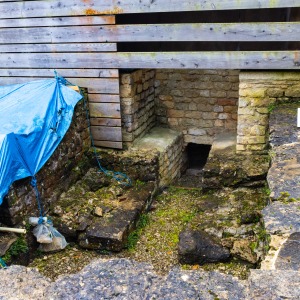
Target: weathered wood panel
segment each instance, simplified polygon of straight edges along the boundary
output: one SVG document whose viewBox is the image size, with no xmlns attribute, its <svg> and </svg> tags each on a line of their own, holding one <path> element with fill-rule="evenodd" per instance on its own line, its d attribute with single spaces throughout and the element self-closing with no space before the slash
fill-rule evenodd
<svg viewBox="0 0 300 300">
<path fill-rule="evenodd" d="M 121 118 L 120 109 L 120 104 L 118 103 L 90 103 L 89 106 L 90 111 L 90 115 L 91 117 L 106 118 Z"/>
<path fill-rule="evenodd" d="M 149 0 L 92 0 L 88 1 L 72 0 L 64 0 L 63 2 L 59 0 L 45 0 L 43 1 L 0 2 L 0 14 L 1 18 L 29 18 L 33 17 L 66 16 L 101 15 L 111 15 L 127 13 L 140 13 L 161 12 L 184 11 L 226 10 L 237 9 L 281 8 L 288 7 L 300 7 L 300 0 L 277 0 L 275 1 L 265 0 L 192 0 L 182 1 L 184 0 L 155 0 L 157 1 Z"/>
<path fill-rule="evenodd" d="M 219 23 L 189 24 L 123 25 L 89 26 L 53 27 L 35 28 L 1 29 L 0 43 L 6 44 L 11 43 L 15 44 L 22 43 L 79 43 L 71 46 L 69 52 L 80 51 L 105 51 L 105 47 L 110 51 L 115 51 L 117 47 L 112 44 L 79 44 L 80 43 L 113 42 L 166 41 L 239 41 L 255 42 L 264 41 L 299 41 L 300 35 L 300 22 L 282 23 L 284 22 L 275 22 L 271 23 Z M 6 46 L 10 51 L 3 46 L 0 50 L 3 49 L 7 52 L 21 52 L 23 47 L 25 52 L 33 51 L 34 52 L 66 52 L 68 45 L 64 44 L 58 44 L 54 45 L 25 45 L 21 47 L 15 46 Z"/>
<path fill-rule="evenodd" d="M 59 53 L 60 52 L 68 53 L 73 52 L 103 52 L 116 51 L 117 49 L 116 43 L 86 43 L 66 44 L 60 43 L 62 44 L 8 44 L 0 45 L 0 53 L 24 53 L 28 52 L 32 53 L 55 52 Z M 16 39 L 17 41 L 17 36 Z"/>
<path fill-rule="evenodd" d="M 96 42 L 107 41 L 101 35 L 101 28 L 104 28 L 104 26 L 68 26 L 66 27 L 48 27 L 16 28 L 5 28 L 1 29 L 0 43 L 4 44 L 37 43 L 79 43 Z"/>
<path fill-rule="evenodd" d="M 102 103 L 119 103 L 120 101 L 120 97 L 119 95 L 105 94 L 88 94 L 89 100 L 89 102 Z"/>
<path fill-rule="evenodd" d="M 110 78 L 69 78 L 71 77 L 65 79 L 69 80 L 72 84 L 82 87 L 87 88 L 90 93 L 112 93 L 114 94 L 119 93 L 119 81 L 118 79 Z M 0 85 L 5 85 L 21 83 L 30 81 L 35 80 L 39 80 L 44 79 L 46 78 L 24 77 L 0 77 Z"/>
<path fill-rule="evenodd" d="M 289 69 L 300 70 L 300 51 L 247 51 L 243 52 L 235 51 L 221 51 L 219 52 L 151 52 L 98 53 L 89 53 L 89 55 L 82 53 L 75 53 L 71 56 L 60 53 L 46 54 L 38 53 L 32 54 L 28 53 L 16 54 L 1 54 L 0 59 L 0 66 L 5 69 L 14 67 L 23 68 L 80 68 L 84 66 L 91 69 L 98 68 L 160 68 L 187 69 L 282 69 Z"/>
<path fill-rule="evenodd" d="M 97 141 L 122 141 L 122 137 L 121 128 L 119 127 L 115 127 L 95 126 L 91 126 L 91 132 L 96 142 Z"/>
<path fill-rule="evenodd" d="M 70 17 L 51 17 L 47 16 L 47 18 L 27 18 L 11 19 L 9 20 L 5 19 L 1 19 L 4 16 L 0 16 L 0 24 L 0 28 L 15 28 L 19 27 L 23 28 L 28 27 L 47 27 L 70 26 L 96 25 L 115 24 L 115 16 L 92 16 Z"/>
<path fill-rule="evenodd" d="M 272 23 L 215 23 L 193 24 L 160 24 L 156 25 L 152 24 L 140 25 L 127 25 L 103 26 L 100 32 L 101 36 L 107 41 L 116 42 L 159 41 L 227 41 L 249 41 L 298 41 L 300 38 L 300 22 L 286 23 L 274 22 Z"/>
<path fill-rule="evenodd" d="M 119 74 L 118 69 L 56 69 L 57 73 L 61 76 L 67 78 L 77 78 L 75 77 L 84 78 L 118 78 Z M 54 69 L 13 69 L 15 68 L 9 69 L 0 69 L 0 77 L 37 77 L 48 78 L 54 77 Z M 116 102 L 114 101 L 103 101 L 106 102 Z"/>
<path fill-rule="evenodd" d="M 101 35 L 105 40 L 113 42 L 163 41 L 223 41 L 227 42 L 232 41 L 254 41 L 298 41 L 300 38 L 300 22 L 286 23 L 275 22 L 271 23 L 215 23 L 193 24 L 156 24 L 132 25 L 102 26 Z"/>
<path fill-rule="evenodd" d="M 122 142 L 118 142 L 106 141 L 94 141 L 94 145 L 100 147 L 113 148 L 118 149 L 122 149 Z"/>
<path fill-rule="evenodd" d="M 116 119 L 108 118 L 95 118 L 91 117 L 90 120 L 91 125 L 99 126 L 103 126 L 116 127 L 121 126 L 121 120 L 120 118 Z"/>
</svg>

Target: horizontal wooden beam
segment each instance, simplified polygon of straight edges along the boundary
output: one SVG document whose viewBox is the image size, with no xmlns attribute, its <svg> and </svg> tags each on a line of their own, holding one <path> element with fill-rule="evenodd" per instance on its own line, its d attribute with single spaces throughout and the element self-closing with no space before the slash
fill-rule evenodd
<svg viewBox="0 0 300 300">
<path fill-rule="evenodd" d="M 60 53 L 54 53 L 50 54 L 44 53 L 25 53 L 7 54 L 5 53 L 0 55 L 0 68 L 8 69 L 11 68 L 53 68 L 58 69 L 71 68 L 83 68 L 87 69 L 104 68 L 122 69 L 123 68 L 154 68 L 161 69 L 165 68 L 182 69 L 287 69 L 300 70 L 300 51 L 219 51 L 217 52 L 134 52 L 89 53 L 88 55 L 83 53 L 74 53 L 71 55 Z M 114 90 L 116 84 L 114 82 Z"/>
<path fill-rule="evenodd" d="M 100 117 L 95 118 L 91 117 L 90 120 L 91 125 L 100 126 L 116 127 L 120 127 L 121 125 L 121 120 L 120 118 L 116 119 L 108 118 L 98 118 Z"/>
<path fill-rule="evenodd" d="M 118 149 L 122 149 L 122 142 L 118 142 L 106 141 L 102 141 L 94 140 L 94 145 L 98 147 L 113 148 Z"/>
<path fill-rule="evenodd" d="M 28 52 L 30 53 L 53 52 L 89 52 L 87 53 L 94 52 L 101 52 L 116 51 L 117 47 L 116 43 L 76 43 L 70 44 L 11 44 L 0 45 L 0 53 L 24 53 Z M 14 41 L 9 41 L 12 42 Z"/>
<path fill-rule="evenodd" d="M 300 0 L 278 0 L 274 1 L 268 0 L 185 0 L 154 0 L 92 0 L 87 1 L 75 0 L 42 0 L 39 1 L 4 2 L 0 3 L 0 14 L 1 18 L 22 18 L 58 16 L 91 15 L 111 15 L 127 13 L 146 13 L 161 12 L 184 11 L 200 11 L 223 10 L 248 9 L 271 8 L 300 7 Z"/>
<path fill-rule="evenodd" d="M 89 105 L 90 111 L 90 115 L 91 117 L 100 118 L 121 118 L 120 108 L 120 104 L 118 103 L 90 103 Z"/>
<path fill-rule="evenodd" d="M 148 42 L 157 41 L 163 41 L 165 42 L 176 41 L 248 41 L 300 41 L 300 22 L 286 23 L 275 22 L 273 23 L 216 23 L 194 24 L 166 24 L 126 25 L 102 26 L 99 33 L 103 39 L 109 42 L 140 42 L 144 41 Z"/>
<path fill-rule="evenodd" d="M 118 69 L 56 69 L 59 75 L 66 78 L 118 78 L 119 74 Z M 44 78 L 54 78 L 54 69 L 0 69 L 0 77 L 31 77 L 35 78 L 39 77 Z M 106 101 L 109 102 L 111 101 Z"/>
<path fill-rule="evenodd" d="M 114 78 L 113 79 L 107 78 L 73 78 L 67 77 L 69 78 L 65 78 L 70 81 L 72 84 L 77 85 L 81 87 L 87 88 L 89 93 L 111 93 L 115 94 L 119 92 L 119 80 Z M 26 77 L 0 77 L 0 85 L 4 85 L 15 84 L 31 81 L 36 80 L 40 80 L 44 78 Z"/>
<path fill-rule="evenodd" d="M 121 142 L 122 140 L 122 136 L 121 127 L 115 127 L 97 126 L 91 126 L 91 132 L 95 140 L 102 141 L 117 141 Z"/>
<path fill-rule="evenodd" d="M 120 101 L 120 97 L 119 95 L 105 94 L 88 94 L 88 96 L 89 102 L 100 103 L 119 103 Z"/>
<path fill-rule="evenodd" d="M 92 16 L 70 17 L 51 17 L 47 16 L 46 18 L 27 18 L 5 19 L 1 19 L 2 15 L 0 18 L 0 28 L 10 28 L 41 27 L 50 27 L 69 26 L 73 26 L 96 25 L 102 25 L 115 24 L 115 16 Z M 1 3 L 0 6 L 1 8 Z"/>
<path fill-rule="evenodd" d="M 106 51 L 112 51 L 116 50 L 116 44 L 106 44 L 102 42 L 143 42 L 163 41 L 167 42 L 176 41 L 251 41 L 255 42 L 278 41 L 300 41 L 300 22 L 283 23 L 281 22 L 274 22 L 272 23 L 227 23 L 181 24 L 118 25 L 96 26 L 83 26 L 53 27 L 33 28 L 1 29 L 0 43 L 4 45 L 0 48 L 0 52 L 49 52 L 53 51 L 60 52 L 67 52 L 69 47 L 69 52 L 79 51 Z M 17 44 L 19 43 L 34 43 L 30 45 L 15 46 L 6 44 Z M 33 46 L 38 43 L 57 43 L 53 45 L 46 44 Z M 65 44 L 59 45 L 58 43 L 77 43 L 75 44 Z"/>
</svg>

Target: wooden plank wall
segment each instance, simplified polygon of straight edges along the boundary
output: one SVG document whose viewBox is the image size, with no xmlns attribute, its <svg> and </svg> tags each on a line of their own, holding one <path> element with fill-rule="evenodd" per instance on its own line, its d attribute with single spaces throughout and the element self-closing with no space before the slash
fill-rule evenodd
<svg viewBox="0 0 300 300">
<path fill-rule="evenodd" d="M 116 42 L 108 43 L 95 32 L 95 28 L 115 25 L 115 16 L 71 16 L 35 18 L 21 18 L 5 19 L 10 14 L 5 14 L 4 18 L 0 18 L 0 51 L 1 55 L 0 72 L 0 85 L 19 83 L 41 79 L 54 77 L 54 69 L 73 84 L 87 88 L 90 106 L 91 128 L 95 141 L 95 145 L 114 148 L 122 148 L 121 122 L 119 88 L 119 73 L 117 68 L 104 68 L 99 59 L 91 65 L 87 59 L 89 55 L 100 57 L 101 53 L 114 53 L 117 49 Z M 47 55 L 48 63 L 38 59 L 40 55 Z M 59 57 L 60 63 L 54 64 L 55 57 Z M 72 64 L 64 63 L 70 61 L 75 62 L 76 67 Z M 82 59 L 78 62 L 77 55 L 80 55 Z M 9 5 L 19 2 L 5 2 Z M 38 58 L 32 62 L 33 57 Z"/>
<path fill-rule="evenodd" d="M 12 0 L 0 0 L 0 84 L 9 84 L 36 79 L 53 77 L 53 69 L 76 85 L 88 88 L 90 107 L 92 131 L 97 146 L 122 148 L 121 124 L 118 69 L 127 68 L 222 69 L 300 69 L 300 49 L 294 50 L 274 51 L 270 49 L 253 51 L 201 51 L 133 52 L 117 52 L 117 42 L 147 42 L 252 42 L 258 45 L 262 42 L 280 42 L 292 44 L 299 41 L 300 33 L 299 18 L 292 18 L 286 22 L 256 23 L 247 22 L 231 23 L 187 23 L 165 24 L 132 24 L 116 25 L 115 14 L 138 14 L 162 12 L 172 13 L 177 12 L 239 10 L 273 8 L 300 8 L 300 0 L 186 0 L 75 0 L 32 0 L 28 1 Z"/>
</svg>

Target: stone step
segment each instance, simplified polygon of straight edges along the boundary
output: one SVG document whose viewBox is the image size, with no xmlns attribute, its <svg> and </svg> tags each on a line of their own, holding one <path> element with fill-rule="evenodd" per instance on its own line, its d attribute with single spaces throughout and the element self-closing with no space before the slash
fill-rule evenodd
<svg viewBox="0 0 300 300">
<path fill-rule="evenodd" d="M 154 127 L 144 136 L 133 143 L 132 149 L 145 150 L 150 150 L 159 152 L 159 186 L 162 187 L 169 185 L 174 179 L 179 177 L 183 162 L 182 160 L 183 144 L 183 134 L 176 131 L 168 128 L 160 127 Z"/>
</svg>

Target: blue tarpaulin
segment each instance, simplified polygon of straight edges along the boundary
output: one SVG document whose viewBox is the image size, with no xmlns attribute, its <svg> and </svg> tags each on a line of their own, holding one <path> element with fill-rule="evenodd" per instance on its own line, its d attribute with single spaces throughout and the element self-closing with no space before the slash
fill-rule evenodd
<svg viewBox="0 0 300 300">
<path fill-rule="evenodd" d="M 34 176 L 41 168 L 51 156 L 70 126 L 75 105 L 82 97 L 79 93 L 65 86 L 65 80 L 60 77 L 53 79 L 34 81 L 23 84 L 4 86 L 0 87 L 0 204 L 7 193 L 11 184 L 15 181 L 30 176 Z"/>
</svg>

